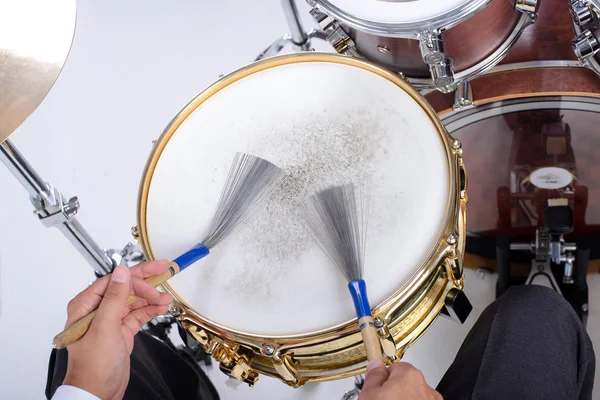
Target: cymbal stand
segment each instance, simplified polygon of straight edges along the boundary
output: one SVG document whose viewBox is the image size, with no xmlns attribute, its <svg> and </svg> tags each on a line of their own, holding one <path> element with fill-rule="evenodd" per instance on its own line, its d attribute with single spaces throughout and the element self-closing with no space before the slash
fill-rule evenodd
<svg viewBox="0 0 600 400">
<path fill-rule="evenodd" d="M 97 276 L 108 274 L 118 265 L 123 264 L 128 265 L 143 261 L 143 255 L 137 246 L 130 243 L 121 250 L 102 250 L 75 217 L 80 207 L 80 204 L 77 197 L 66 198 L 54 187 L 42 179 L 16 148 L 10 140 L 5 140 L 0 146 L 0 159 L 26 190 L 30 196 L 30 200 L 34 207 L 34 212 L 45 227 L 57 227 L 94 269 Z"/>
<path fill-rule="evenodd" d="M 286 45 L 291 44 L 295 51 L 312 51 L 311 44 L 311 39 L 316 38 L 326 40 L 328 35 L 320 30 L 313 29 L 307 32 L 303 28 L 295 1 L 296 0 L 281 0 L 282 7 L 291 33 L 285 35 L 274 42 L 270 45 L 262 52 L 257 56 L 256 61 L 273 56 L 279 53 L 284 49 Z"/>
</svg>

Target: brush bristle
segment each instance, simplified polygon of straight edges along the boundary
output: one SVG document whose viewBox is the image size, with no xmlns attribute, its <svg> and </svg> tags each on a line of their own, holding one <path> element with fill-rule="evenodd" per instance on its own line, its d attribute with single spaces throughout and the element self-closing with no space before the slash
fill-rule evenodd
<svg viewBox="0 0 600 400">
<path fill-rule="evenodd" d="M 314 237 L 325 252 L 343 274 L 349 282 L 355 280 L 362 279 L 364 259 L 367 221 L 366 214 L 366 206 L 363 195 L 351 184 L 328 188 L 312 195 L 306 205 L 306 221 Z"/>
<path fill-rule="evenodd" d="M 258 157 L 244 153 L 236 153 L 217 207 L 207 234 L 202 244 L 208 248 L 212 248 L 241 227 L 263 199 L 269 195 L 272 191 L 282 180 L 284 176 L 283 170 L 268 161 Z"/>
</svg>

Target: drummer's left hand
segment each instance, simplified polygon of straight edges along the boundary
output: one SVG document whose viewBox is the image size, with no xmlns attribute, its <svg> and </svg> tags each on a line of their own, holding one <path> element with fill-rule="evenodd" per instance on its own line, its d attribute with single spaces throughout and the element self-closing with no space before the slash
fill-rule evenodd
<svg viewBox="0 0 600 400">
<path fill-rule="evenodd" d="M 130 371 L 130 356 L 133 349 L 134 337 L 143 325 L 156 316 L 166 313 L 173 297 L 166 293 L 161 293 L 144 281 L 146 277 L 163 273 L 169 268 L 169 262 L 164 260 L 139 264 L 130 269 L 122 266 L 117 267 L 111 274 L 96 281 L 68 303 L 68 317 L 65 328 L 97 309 L 97 314 L 86 334 L 68 347 L 68 368 L 63 384 L 78 387 L 102 399 L 122 399 L 129 381 Z M 129 306 L 125 306 L 129 295 L 134 295 L 141 298 Z"/>
</svg>

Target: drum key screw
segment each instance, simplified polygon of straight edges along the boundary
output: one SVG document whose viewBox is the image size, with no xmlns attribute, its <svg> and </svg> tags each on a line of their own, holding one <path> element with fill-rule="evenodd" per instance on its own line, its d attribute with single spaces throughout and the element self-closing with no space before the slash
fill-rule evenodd
<svg viewBox="0 0 600 400">
<path fill-rule="evenodd" d="M 179 308 L 177 306 L 173 305 L 169 307 L 169 313 L 174 317 L 178 317 L 181 313 Z"/>
<path fill-rule="evenodd" d="M 451 233 L 448 237 L 447 242 L 449 243 L 447 244 L 453 245 L 457 243 L 457 238 L 455 234 Z"/>
<path fill-rule="evenodd" d="M 139 236 L 139 230 L 137 226 L 133 226 L 132 228 L 131 226 L 131 233 L 132 235 L 136 240 Z"/>
<path fill-rule="evenodd" d="M 155 146 L 157 142 L 157 139 L 153 139 L 152 142 L 152 146 Z"/>
<path fill-rule="evenodd" d="M 378 45 L 377 48 L 378 51 L 383 54 L 387 54 L 391 51 L 390 50 L 388 47 L 380 45 Z"/>
<path fill-rule="evenodd" d="M 588 310 L 588 304 L 583 304 L 582 306 L 582 310 L 583 312 L 587 312 Z"/>
<path fill-rule="evenodd" d="M 264 345 L 263 346 L 263 350 L 264 354 L 268 356 L 272 356 L 275 352 L 275 350 L 273 346 L 266 344 Z"/>
<path fill-rule="evenodd" d="M 457 150 L 461 148 L 462 145 L 461 142 L 457 139 L 456 138 L 453 142 L 453 146 L 452 144 L 453 149 Z"/>
<path fill-rule="evenodd" d="M 384 323 L 382 319 L 383 318 L 377 317 L 375 318 L 374 319 L 374 324 L 376 328 L 382 328 L 384 325 Z"/>
</svg>

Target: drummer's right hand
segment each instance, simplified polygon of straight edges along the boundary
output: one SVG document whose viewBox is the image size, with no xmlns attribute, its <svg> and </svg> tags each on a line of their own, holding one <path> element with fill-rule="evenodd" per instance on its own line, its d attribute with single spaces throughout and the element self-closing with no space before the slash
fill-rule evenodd
<svg viewBox="0 0 600 400">
<path fill-rule="evenodd" d="M 172 300 L 171 295 L 159 292 L 142 279 L 165 272 L 169 266 L 168 261 L 154 261 L 137 265 L 130 269 L 122 266 L 117 267 L 112 274 L 99 279 L 69 302 L 66 328 L 97 308 L 97 314 L 85 335 L 67 347 L 68 353 L 68 363 L 67 372 L 63 384 L 77 387 L 102 399 L 122 399 L 130 377 L 130 356 L 133 349 L 134 337 L 143 325 L 156 316 L 166 313 Z M 134 295 L 141 298 L 126 308 L 126 303 L 129 295 Z"/>
<path fill-rule="evenodd" d="M 395 363 L 387 368 L 381 360 L 370 361 L 367 367 L 367 371 L 365 381 L 358 400 L 443 400 L 442 396 L 436 391 L 427 385 L 421 372 L 409 363 L 401 362 Z"/>
</svg>

